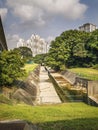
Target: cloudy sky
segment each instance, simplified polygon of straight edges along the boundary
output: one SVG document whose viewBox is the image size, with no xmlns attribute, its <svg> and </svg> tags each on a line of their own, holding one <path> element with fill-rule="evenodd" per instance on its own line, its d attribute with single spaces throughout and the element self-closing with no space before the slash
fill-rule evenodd
<svg viewBox="0 0 98 130">
<path fill-rule="evenodd" d="M 78 29 L 79 26 L 84 24 L 85 23 L 89 22 L 94 24 L 98 26 L 98 0 L 0 0 L 0 13 L 2 18 L 5 34 L 9 50 L 10 49 L 15 48 L 20 37 L 26 40 L 30 38 L 32 34 L 38 34 L 48 42 L 53 39 L 57 36 L 61 34 L 63 31 L 71 29 Z"/>
</svg>

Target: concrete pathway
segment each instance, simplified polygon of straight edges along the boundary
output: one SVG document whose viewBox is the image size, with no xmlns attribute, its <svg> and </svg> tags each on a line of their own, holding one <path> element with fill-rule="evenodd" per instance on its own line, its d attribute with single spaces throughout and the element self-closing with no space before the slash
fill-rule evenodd
<svg viewBox="0 0 98 130">
<path fill-rule="evenodd" d="M 40 103 L 44 104 L 47 103 L 61 103 L 61 101 L 55 90 L 55 89 L 52 83 L 50 82 L 47 71 L 45 70 L 43 66 L 42 65 L 40 72 L 40 79 L 39 88 L 40 86 L 39 92 L 40 90 L 39 95 L 40 99 Z"/>
</svg>

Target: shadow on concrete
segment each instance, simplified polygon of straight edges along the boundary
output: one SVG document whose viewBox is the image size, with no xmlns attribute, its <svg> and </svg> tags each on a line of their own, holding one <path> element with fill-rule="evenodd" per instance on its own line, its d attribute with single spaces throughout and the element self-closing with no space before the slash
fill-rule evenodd
<svg viewBox="0 0 98 130">
<path fill-rule="evenodd" d="M 33 124 L 26 121 L 20 120 L 15 120 L 11 121 L 10 120 L 6 121 L 0 121 L 0 130 L 41 130 L 39 129 L 38 129 L 36 125 Z"/>
</svg>

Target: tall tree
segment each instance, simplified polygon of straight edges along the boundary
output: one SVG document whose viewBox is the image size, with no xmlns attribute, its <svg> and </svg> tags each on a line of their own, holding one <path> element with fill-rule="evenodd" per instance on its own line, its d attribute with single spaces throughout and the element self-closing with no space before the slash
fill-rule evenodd
<svg viewBox="0 0 98 130">
<path fill-rule="evenodd" d="M 23 59 L 28 60 L 31 58 L 32 58 L 32 52 L 30 48 L 26 47 L 18 47 L 20 48 L 15 48 L 14 51 L 17 51 L 18 55 L 19 53 Z"/>
<path fill-rule="evenodd" d="M 50 51 L 49 49 L 49 53 L 45 60 L 47 64 L 48 65 L 52 67 L 54 69 L 58 71 L 58 70 L 62 70 L 65 69 L 65 63 L 68 58 L 68 53 L 66 47 L 65 49 L 65 44 L 64 43 L 60 37 L 57 37 L 55 41 L 52 41 Z"/>
<path fill-rule="evenodd" d="M 98 64 L 98 29 L 93 32 L 91 34 L 88 40 L 88 44 L 87 42 L 86 47 L 89 52 L 89 54 L 92 60 L 92 63 L 97 64 Z"/>
<path fill-rule="evenodd" d="M 86 59 L 87 55 L 87 50 L 85 49 L 85 45 L 89 36 L 89 33 L 83 32 L 76 30 L 69 30 L 62 33 L 62 34 L 53 41 L 51 43 L 51 47 L 49 51 L 48 57 L 46 59 L 47 64 L 51 66 L 51 67 L 55 69 L 60 70 L 63 68 L 64 70 L 64 67 L 77 66 L 81 65 L 82 67 L 84 64 L 83 60 L 84 61 Z"/>
</svg>

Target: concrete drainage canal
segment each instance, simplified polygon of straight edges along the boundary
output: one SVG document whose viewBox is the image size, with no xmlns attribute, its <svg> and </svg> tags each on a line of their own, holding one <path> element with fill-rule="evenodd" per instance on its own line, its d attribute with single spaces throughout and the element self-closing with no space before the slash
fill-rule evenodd
<svg viewBox="0 0 98 130">
<path fill-rule="evenodd" d="M 87 91 L 86 89 L 82 87 L 77 85 L 78 86 L 73 85 L 68 81 L 70 80 L 65 79 L 61 74 L 55 73 L 50 72 L 42 66 L 40 68 L 39 66 L 32 72 L 31 72 L 25 82 L 20 81 L 20 83 L 18 80 L 18 85 L 20 86 L 18 90 L 14 92 L 13 96 L 11 97 L 17 100 L 17 102 L 23 102 L 30 105 L 45 104 L 61 103 L 64 102 L 77 102 L 84 101 L 85 98 L 86 100 L 87 95 Z M 73 79 L 72 75 L 71 74 L 71 79 Z"/>
<path fill-rule="evenodd" d="M 82 88 L 78 86 L 75 86 L 71 84 L 64 78 L 60 75 L 53 73 L 48 73 L 50 78 L 53 83 L 56 90 L 62 102 L 80 102 L 84 101 L 84 99 L 87 94 L 87 93 L 86 89 Z"/>
</svg>

